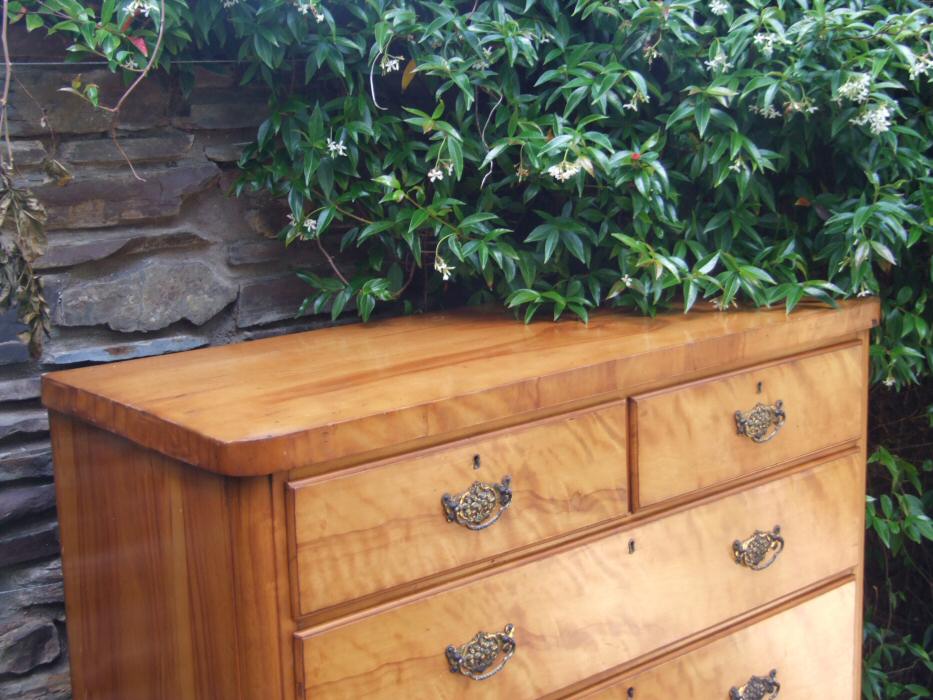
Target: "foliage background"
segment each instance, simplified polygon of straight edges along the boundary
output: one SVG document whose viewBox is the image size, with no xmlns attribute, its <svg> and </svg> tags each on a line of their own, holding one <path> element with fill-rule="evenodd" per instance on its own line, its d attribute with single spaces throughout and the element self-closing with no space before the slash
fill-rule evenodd
<svg viewBox="0 0 933 700">
<path fill-rule="evenodd" d="M 261 189 L 284 197 L 292 212 L 281 233 L 284 246 L 299 238 L 314 240 L 331 266 L 331 275 L 304 274 L 310 290 L 305 309 L 361 315 L 494 300 L 514 308 L 521 319 L 586 316 L 594 306 L 620 307 L 650 314 L 678 305 L 783 304 L 790 312 L 801 300 L 877 294 L 882 298 L 884 321 L 873 343 L 873 441 L 868 560 L 872 595 L 867 596 L 865 694 L 869 698 L 930 697 L 933 637 L 929 511 L 933 497 L 930 445 L 933 318 L 927 298 L 933 286 L 933 190 L 930 177 L 933 9 L 920 0 L 710 0 L 609 0 L 490 2 L 235 0 L 190 3 L 179 0 L 7 2 L 5 18 L 66 37 L 74 59 L 98 58 L 126 76 L 128 92 L 153 69 L 172 73 L 184 88 L 191 78 L 174 58 L 227 57 L 241 62 L 243 84 L 262 82 L 271 89 L 270 115 L 243 156 L 238 190 Z M 97 87 L 77 80 L 63 88 L 98 105 Z M 121 103 L 99 106 L 113 113 L 115 134 Z"/>
</svg>

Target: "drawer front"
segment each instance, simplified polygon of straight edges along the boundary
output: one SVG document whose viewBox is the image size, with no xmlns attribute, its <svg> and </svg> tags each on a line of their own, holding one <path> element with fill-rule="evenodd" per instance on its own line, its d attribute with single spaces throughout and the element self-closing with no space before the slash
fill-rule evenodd
<svg viewBox="0 0 933 700">
<path fill-rule="evenodd" d="M 626 439 L 626 404 L 620 403 L 471 440 L 341 476 L 290 483 L 290 513 L 294 529 L 294 564 L 299 614 L 306 614 L 493 557 L 510 551 L 625 515 L 628 511 Z M 509 476 L 510 501 L 502 482 Z M 450 505 L 446 511 L 441 498 L 447 493 Z M 469 494 L 474 481 L 482 484 Z"/>
<path fill-rule="evenodd" d="M 866 391 L 866 360 L 861 345 L 852 345 L 635 397 L 632 403 L 637 433 L 636 446 L 637 494 L 639 506 L 647 506 L 684 494 L 718 484 L 857 438 L 863 430 L 861 405 Z M 779 404 L 784 416 L 768 413 Z M 740 425 L 748 432 L 739 434 Z M 735 413 L 742 412 L 742 422 Z"/>
<path fill-rule="evenodd" d="M 776 670 L 774 680 L 780 684 L 779 700 L 853 700 L 858 698 L 855 686 L 857 640 L 856 635 L 857 600 L 855 583 L 851 582 L 792 608 L 698 648 L 686 654 L 626 678 L 600 692 L 584 695 L 589 700 L 669 700 L 673 698 L 729 698 L 732 687 L 739 690 L 753 677 L 765 678 L 767 687 L 771 670 Z"/>
<path fill-rule="evenodd" d="M 747 491 L 717 498 L 631 529 L 620 531 L 447 589 L 396 608 L 341 625 L 303 632 L 296 635 L 298 670 L 306 698 L 457 698 L 466 696 L 521 698 L 542 696 L 604 672 L 807 586 L 856 567 L 859 560 L 864 466 L 858 456 L 850 455 L 758 486 Z M 481 683 L 449 670 L 444 649 L 468 644 L 479 631 L 502 634 L 510 623 L 517 646 L 500 673 Z M 780 523 L 785 545 L 776 562 L 762 571 L 735 564 L 733 542 Z M 503 660 L 508 645 L 500 638 L 499 650 L 487 672 Z"/>
</svg>

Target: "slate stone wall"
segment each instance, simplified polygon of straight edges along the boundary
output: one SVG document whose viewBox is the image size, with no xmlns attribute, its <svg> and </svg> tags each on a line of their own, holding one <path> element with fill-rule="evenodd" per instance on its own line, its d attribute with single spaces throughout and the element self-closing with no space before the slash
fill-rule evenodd
<svg viewBox="0 0 933 700">
<path fill-rule="evenodd" d="M 17 170 L 49 209 L 49 249 L 36 265 L 45 282 L 54 328 L 40 358 L 32 358 L 16 336 L 22 329 L 13 313 L 0 314 L 0 696 L 6 700 L 70 697 L 67 641 L 47 417 L 39 402 L 39 374 L 56 369 L 167 353 L 308 328 L 321 322 L 293 317 L 307 289 L 294 275 L 293 266 L 316 268 L 321 264 L 309 249 L 289 249 L 269 237 L 285 223 L 285 209 L 278 203 L 228 195 L 241 145 L 251 138 L 265 111 L 266 95 L 239 87 L 225 64 L 198 69 L 194 88 L 187 99 L 170 79 L 151 76 L 130 99 L 121 120 L 120 142 L 143 181 L 137 180 L 108 136 L 109 115 L 93 109 L 74 96 L 60 91 L 80 70 L 83 81 L 100 83 L 104 103 L 115 100 L 123 86 L 110 73 L 89 66 L 34 65 L 62 55 L 21 36 L 14 38 L 15 76 L 10 112 Z M 45 175 L 41 161 L 51 155 L 71 169 L 74 180 L 62 187 Z"/>
</svg>

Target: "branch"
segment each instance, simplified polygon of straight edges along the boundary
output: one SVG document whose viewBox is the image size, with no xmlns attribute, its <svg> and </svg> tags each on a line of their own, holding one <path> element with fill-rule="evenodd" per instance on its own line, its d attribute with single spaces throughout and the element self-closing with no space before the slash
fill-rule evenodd
<svg viewBox="0 0 933 700">
<path fill-rule="evenodd" d="M 321 241 L 320 236 L 316 236 L 315 238 L 318 248 L 325 258 L 329 265 L 336 275 L 346 286 L 350 286 L 349 282 L 339 269 L 331 255 L 325 250 Z"/>
<path fill-rule="evenodd" d="M 9 0 L 3 0 L 2 7 L 2 29 L 0 29 L 0 39 L 2 43 L 5 70 L 3 92 L 0 101 L 0 126 L 2 126 L 3 137 L 5 141 L 9 165 L 12 169 L 13 159 L 12 143 L 9 134 L 8 119 L 9 94 L 12 76 L 12 63 L 10 55 L 7 35 L 8 23 L 8 14 Z"/>
</svg>

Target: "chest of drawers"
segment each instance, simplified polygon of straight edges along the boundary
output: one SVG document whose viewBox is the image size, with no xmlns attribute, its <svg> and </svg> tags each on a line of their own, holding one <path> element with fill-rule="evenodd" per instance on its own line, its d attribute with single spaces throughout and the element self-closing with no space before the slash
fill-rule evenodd
<svg viewBox="0 0 933 700">
<path fill-rule="evenodd" d="M 589 322 L 522 325 L 495 312 L 479 310 L 384 321 L 46 375 L 42 395 L 51 416 L 74 697 L 139 699 L 502 698 L 858 698 L 868 341 L 879 307 L 871 300 L 795 311 L 692 312 L 649 319 L 604 312 Z"/>
</svg>

